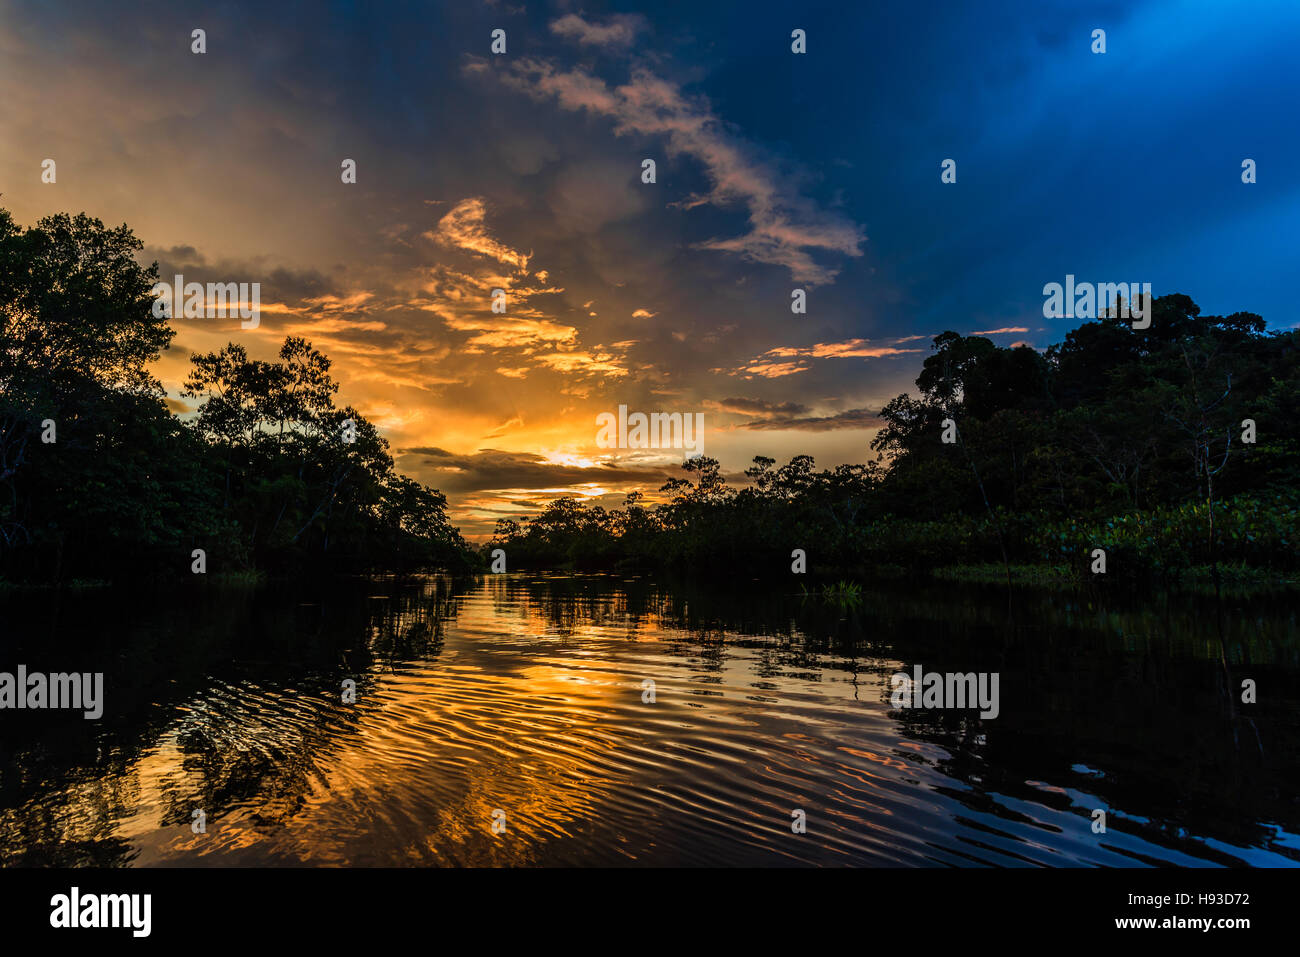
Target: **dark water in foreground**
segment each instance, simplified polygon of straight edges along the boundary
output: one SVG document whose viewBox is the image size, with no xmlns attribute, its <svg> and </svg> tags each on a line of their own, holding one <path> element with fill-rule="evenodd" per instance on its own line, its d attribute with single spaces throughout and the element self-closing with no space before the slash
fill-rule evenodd
<svg viewBox="0 0 1300 957">
<path fill-rule="evenodd" d="M 1256 680 L 1260 702 L 1229 712 L 1212 602 L 1184 597 L 1131 603 L 1081 594 L 1019 592 L 1011 606 L 999 588 L 887 586 L 848 609 L 764 588 L 730 594 L 661 586 L 644 579 L 496 576 L 463 582 L 347 582 L 309 591 L 204 589 L 163 596 L 97 591 L 0 597 L 0 670 L 106 671 L 105 717 L 97 723 L 54 712 L 0 711 L 0 863 L 127 865 L 767 865 L 1295 865 L 1300 862 L 1300 636 L 1293 598 L 1233 600 L 1225 616 L 1227 662 L 1238 697 L 1241 678 Z M 920 662 L 927 671 L 998 672 L 1001 715 L 985 721 L 972 712 L 892 709 L 889 676 Z M 340 702 L 343 679 L 357 680 L 357 703 Z M 791 833 L 792 810 L 806 811 L 807 833 Z M 206 812 L 206 834 L 191 833 L 193 810 Z M 1093 834 L 1092 811 L 1107 811 L 1106 833 Z M 655 681 L 655 703 L 642 703 L 644 679 Z M 495 810 L 505 811 L 505 832 L 492 833 Z"/>
</svg>

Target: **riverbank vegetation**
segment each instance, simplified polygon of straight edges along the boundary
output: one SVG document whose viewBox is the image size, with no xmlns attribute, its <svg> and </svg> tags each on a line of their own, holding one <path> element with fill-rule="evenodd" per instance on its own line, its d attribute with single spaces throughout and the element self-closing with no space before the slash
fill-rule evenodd
<svg viewBox="0 0 1300 957">
<path fill-rule="evenodd" d="M 937 337 L 916 381 L 917 395 L 900 395 L 886 405 L 869 462 L 818 470 L 809 456 L 796 456 L 785 465 L 757 456 L 742 483 L 729 483 L 715 459 L 694 458 L 662 489 L 668 500 L 649 508 L 638 493 L 612 511 L 560 498 L 526 522 L 501 521 L 488 548 L 503 548 L 515 567 L 672 568 L 722 576 L 764 577 L 790 574 L 794 549 L 804 549 L 810 573 L 878 575 L 959 575 L 1045 582 L 1077 581 L 1093 574 L 1097 548 L 1105 551 L 1106 573 L 1131 580 L 1286 579 L 1300 574 L 1300 333 L 1269 331 L 1258 315 L 1205 316 L 1187 295 L 1166 295 L 1151 303 L 1151 326 L 1140 331 L 1115 316 L 1084 323 L 1047 350 L 997 346 L 986 338 L 947 332 Z"/>
<path fill-rule="evenodd" d="M 197 415 L 184 420 L 173 413 L 149 367 L 175 335 L 166 318 L 154 316 L 152 289 L 158 269 L 139 266 L 134 254 L 143 246 L 127 227 L 109 228 L 86 216 L 55 215 L 26 230 L 0 209 L 0 578 L 22 583 L 190 575 L 200 549 L 205 572 L 236 579 L 324 572 L 472 567 L 474 553 L 448 520 L 444 495 L 397 473 L 385 439 L 354 408 L 338 406 L 329 360 L 302 338 L 286 338 L 275 362 L 253 360 L 235 343 L 193 358 L 185 393 L 198 401 Z"/>
</svg>

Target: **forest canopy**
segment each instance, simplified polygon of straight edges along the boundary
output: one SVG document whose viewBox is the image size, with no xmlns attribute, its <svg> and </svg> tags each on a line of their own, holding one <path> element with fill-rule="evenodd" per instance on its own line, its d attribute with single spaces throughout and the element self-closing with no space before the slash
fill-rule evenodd
<svg viewBox="0 0 1300 957">
<path fill-rule="evenodd" d="M 193 549 L 202 549 L 209 571 L 295 574 L 310 571 L 396 570 L 469 567 L 473 552 L 447 518 L 444 494 L 396 473 L 386 440 L 354 408 L 337 406 L 329 359 L 301 338 L 287 337 L 275 362 L 255 360 L 238 344 L 194 357 L 184 394 L 199 401 L 197 413 L 187 422 L 167 410 L 164 389 L 148 370 L 175 333 L 153 309 L 157 268 L 136 261 L 142 244 L 127 227 L 109 228 L 88 216 L 53 215 L 24 230 L 0 209 L 0 575 L 12 580 L 57 580 L 190 573 Z"/>
<path fill-rule="evenodd" d="M 772 458 L 756 456 L 743 484 L 729 485 L 716 459 L 694 458 L 661 490 L 669 500 L 650 508 L 638 492 L 611 511 L 570 498 L 556 500 L 530 521 L 500 521 L 490 547 L 502 548 L 517 565 L 666 566 L 747 575 L 789 574 L 793 549 L 803 549 L 814 568 L 928 571 L 963 563 L 1083 564 L 1097 547 L 1127 565 L 1130 579 L 1219 563 L 1292 571 L 1297 568 L 1297 505 L 1300 500 L 1300 333 L 1269 331 L 1259 315 L 1202 316 L 1192 299 L 1176 293 L 1150 302 L 1152 325 L 1140 331 L 1115 315 L 1084 323 L 1043 353 L 1026 346 L 1001 348 L 988 339 L 949 331 L 937 336 L 916 380 L 917 393 L 899 395 L 884 407 L 869 462 L 818 470 L 811 456 L 799 455 L 780 468 Z"/>
</svg>

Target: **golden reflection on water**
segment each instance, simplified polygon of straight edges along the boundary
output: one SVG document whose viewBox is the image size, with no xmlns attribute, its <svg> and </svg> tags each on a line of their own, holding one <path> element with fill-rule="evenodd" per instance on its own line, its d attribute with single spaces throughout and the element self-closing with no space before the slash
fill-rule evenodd
<svg viewBox="0 0 1300 957">
<path fill-rule="evenodd" d="M 379 596 L 364 635 L 338 654 L 367 663 L 359 672 L 318 665 L 292 681 L 214 679 L 166 712 L 166 719 L 143 747 L 82 771 L 20 805 L 0 808 L 7 849 L 79 845 L 134 865 L 472 865 L 847 863 L 1122 863 L 1143 841 L 1120 833 L 1106 847 L 1086 837 L 1088 796 L 1056 784 L 1028 781 L 1055 800 L 1042 804 L 978 793 L 977 776 L 951 777 L 953 760 L 979 760 L 968 729 L 943 739 L 919 734 L 889 706 L 889 675 L 908 666 L 892 657 L 805 650 L 796 631 L 775 635 L 734 632 L 712 621 L 685 628 L 682 615 L 631 613 L 616 587 L 596 596 L 554 597 L 500 578 L 488 578 L 453 598 L 432 582 L 414 602 Z M 351 675 L 358 683 L 356 704 L 342 703 L 340 678 Z M 791 833 L 791 815 L 798 808 L 808 813 L 808 833 Z M 646 678 L 655 681 L 655 703 L 641 700 Z M 206 816 L 204 833 L 191 830 L 199 809 Z M 493 817 L 502 810 L 506 830 L 494 834 Z"/>
</svg>

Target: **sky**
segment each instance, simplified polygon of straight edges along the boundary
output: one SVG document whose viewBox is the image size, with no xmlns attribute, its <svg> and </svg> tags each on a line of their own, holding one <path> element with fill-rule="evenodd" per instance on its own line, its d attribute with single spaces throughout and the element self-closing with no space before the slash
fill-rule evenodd
<svg viewBox="0 0 1300 957">
<path fill-rule="evenodd" d="M 401 471 L 442 490 L 467 537 L 484 539 L 500 517 L 523 518 L 564 493 L 616 508 L 630 489 L 652 493 L 680 468 L 682 449 L 602 448 L 596 417 L 619 410 L 704 415 L 703 450 L 736 482 L 754 456 L 814 455 L 819 468 L 868 460 L 881 406 L 912 387 L 933 336 L 947 330 L 1046 349 L 1078 322 L 1042 317 L 1047 282 L 1151 282 L 1153 294 L 1187 293 L 1209 314 L 1255 311 L 1277 330 L 1300 323 L 1291 289 L 1300 270 L 1300 3 L 1287 2 L 675 3 L 191 3 L 180 0 L 118 4 L 0 1 L 0 202 L 23 225 L 62 211 L 130 225 L 165 278 L 261 284 L 261 325 L 243 330 L 238 318 L 176 319 L 177 336 L 155 369 L 179 413 L 193 406 L 179 395 L 191 356 L 236 341 L 269 360 L 287 335 L 303 336 L 332 358 L 341 398 L 381 428 Z M 44 159 L 57 161 L 56 182 L 41 182 Z M 492 312 L 492 289 L 505 289 L 505 313 Z M 206 53 L 191 52 L 195 28 L 206 31 Z M 1242 183 L 1244 159 L 1255 160 L 1257 182 Z M 806 313 L 792 313 L 792 290 L 804 290 Z M 356 161 L 356 183 L 342 182 L 343 160 Z M 940 180 L 945 159 L 956 161 L 956 183 Z M 806 53 L 792 52 L 793 30 L 804 30 Z M 643 160 L 655 160 L 655 182 L 643 182 Z M 505 30 L 505 53 L 491 51 L 496 29 Z M 1095 29 L 1105 30 L 1105 53 L 1093 53 Z"/>
</svg>

